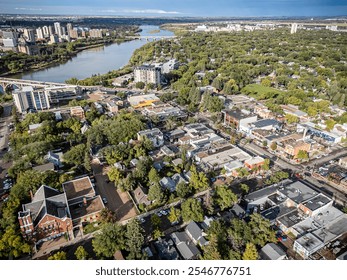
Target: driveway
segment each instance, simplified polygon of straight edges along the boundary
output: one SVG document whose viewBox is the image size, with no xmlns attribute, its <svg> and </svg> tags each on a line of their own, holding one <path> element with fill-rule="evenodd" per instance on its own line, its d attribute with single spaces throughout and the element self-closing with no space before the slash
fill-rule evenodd
<svg viewBox="0 0 347 280">
<path fill-rule="evenodd" d="M 96 188 L 96 193 L 101 195 L 101 197 L 107 199 L 107 203 L 105 206 L 116 213 L 117 220 L 120 221 L 126 220 L 137 216 L 137 213 L 131 199 L 129 198 L 127 193 L 117 190 L 113 182 L 106 183 L 106 181 L 108 178 L 104 168 L 98 164 L 93 164 L 92 167 L 96 181 L 95 182 Z"/>
</svg>

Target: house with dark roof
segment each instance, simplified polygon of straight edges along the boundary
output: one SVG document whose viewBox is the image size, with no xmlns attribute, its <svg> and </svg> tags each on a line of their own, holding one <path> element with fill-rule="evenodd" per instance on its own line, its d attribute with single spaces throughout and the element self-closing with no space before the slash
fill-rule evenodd
<svg viewBox="0 0 347 280">
<path fill-rule="evenodd" d="M 36 192 L 32 198 L 32 202 L 23 205 L 23 210 L 18 213 L 18 218 L 21 231 L 24 237 L 29 238 L 33 238 L 37 241 L 47 237 L 56 237 L 66 233 L 71 235 L 72 227 L 72 221 L 65 193 L 61 193 L 55 189 L 48 186 L 42 185 Z"/>
<path fill-rule="evenodd" d="M 33 167 L 33 170 L 40 171 L 38 172 L 54 171 L 54 167 L 55 167 L 53 163 L 49 162 L 49 163 L 44 164 Z"/>
<path fill-rule="evenodd" d="M 198 259 L 199 255 L 200 255 L 200 251 L 198 248 L 185 232 L 175 232 L 171 234 L 171 238 L 175 244 L 176 247 L 183 259 L 187 260 L 191 260 Z"/>
<path fill-rule="evenodd" d="M 160 260 L 177 260 L 179 259 L 179 255 L 174 245 L 174 243 L 172 239 L 163 239 L 159 238 L 154 244 L 154 245 L 156 249 Z"/>
</svg>

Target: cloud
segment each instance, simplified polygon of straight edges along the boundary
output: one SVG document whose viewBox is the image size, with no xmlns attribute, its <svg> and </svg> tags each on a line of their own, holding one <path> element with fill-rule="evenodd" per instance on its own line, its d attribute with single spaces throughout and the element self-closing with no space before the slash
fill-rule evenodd
<svg viewBox="0 0 347 280">
<path fill-rule="evenodd" d="M 107 10 L 103 10 L 100 12 L 111 13 L 122 13 L 141 14 L 181 14 L 180 12 L 174 11 L 168 11 L 156 9 L 127 9 L 123 10 L 105 9 Z"/>
<path fill-rule="evenodd" d="M 42 9 L 40 8 L 32 8 L 20 7 L 16 7 L 15 10 L 20 10 L 35 11 L 42 11 Z"/>
</svg>

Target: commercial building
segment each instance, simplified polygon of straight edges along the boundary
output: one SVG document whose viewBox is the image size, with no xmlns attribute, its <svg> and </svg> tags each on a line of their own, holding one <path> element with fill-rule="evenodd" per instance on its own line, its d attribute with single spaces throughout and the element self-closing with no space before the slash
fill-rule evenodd
<svg viewBox="0 0 347 280">
<path fill-rule="evenodd" d="M 247 205 L 247 210 L 257 212 L 274 224 L 282 231 L 286 234 L 292 234 L 295 238 L 293 248 L 298 254 L 304 258 L 308 258 L 320 249 L 326 246 L 338 238 L 347 233 L 347 215 L 342 212 L 333 206 L 333 200 L 321 193 L 317 193 L 314 189 L 299 181 L 284 180 L 280 183 L 268 187 L 249 194 L 245 198 Z"/>
<path fill-rule="evenodd" d="M 83 108 L 80 106 L 74 106 L 76 107 L 71 107 L 70 109 L 70 113 L 71 117 L 75 117 L 81 120 L 85 119 L 85 114 Z"/>
<path fill-rule="evenodd" d="M 65 102 L 73 99 L 77 97 L 81 92 L 81 88 L 76 86 L 47 86 L 49 87 L 41 86 L 26 86 L 21 89 L 18 89 L 13 92 L 13 96 L 15 104 L 19 112 L 22 113 L 29 109 L 36 110 L 43 110 L 48 109 L 55 105 L 59 105 L 61 102 Z"/>
<path fill-rule="evenodd" d="M 154 66 L 142 65 L 143 66 L 135 67 L 134 72 L 134 79 L 135 83 L 140 82 L 147 84 L 152 83 L 150 84 L 160 85 L 161 83 L 161 68 L 155 67 Z"/>
<path fill-rule="evenodd" d="M 154 103 L 157 102 L 161 101 L 160 100 L 155 94 L 149 94 L 145 95 L 133 95 L 128 97 L 128 99 L 127 99 L 131 106 L 136 109 L 143 107 L 150 106 Z"/>
<path fill-rule="evenodd" d="M 155 102 L 150 106 L 145 107 L 142 111 L 142 114 L 146 116 L 156 116 L 161 121 L 163 121 L 170 117 L 171 118 L 181 119 L 187 117 L 187 114 L 178 108 L 166 103 L 159 102 Z"/>
<path fill-rule="evenodd" d="M 340 143 L 345 134 L 341 133 L 339 133 L 336 131 L 327 131 L 321 128 L 320 128 L 315 124 L 311 122 L 307 122 L 303 123 L 299 123 L 297 126 L 297 132 L 304 133 L 304 135 L 317 137 L 322 139 L 329 143 L 333 144 Z"/>
<path fill-rule="evenodd" d="M 224 125 L 230 127 L 234 127 L 239 130 L 241 130 L 247 128 L 248 124 L 252 123 L 257 121 L 257 116 L 246 110 L 234 109 L 236 110 L 223 110 L 222 112 L 224 119 Z"/>
</svg>

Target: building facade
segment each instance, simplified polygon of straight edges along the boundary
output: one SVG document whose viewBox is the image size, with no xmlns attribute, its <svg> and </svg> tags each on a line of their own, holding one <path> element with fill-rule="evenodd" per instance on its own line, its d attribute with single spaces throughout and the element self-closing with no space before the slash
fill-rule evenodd
<svg viewBox="0 0 347 280">
<path fill-rule="evenodd" d="M 153 83 L 151 84 L 160 85 L 161 83 L 161 70 L 159 67 L 149 66 L 144 65 L 142 66 L 136 67 L 134 70 L 134 79 L 135 83 L 140 82 L 142 82 L 146 84 Z"/>
</svg>

